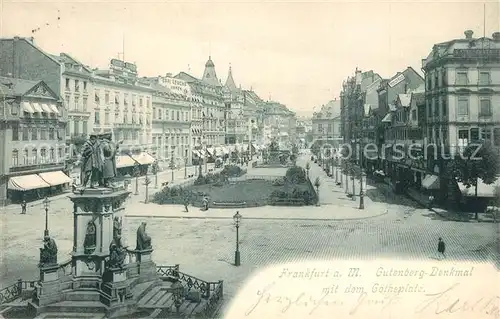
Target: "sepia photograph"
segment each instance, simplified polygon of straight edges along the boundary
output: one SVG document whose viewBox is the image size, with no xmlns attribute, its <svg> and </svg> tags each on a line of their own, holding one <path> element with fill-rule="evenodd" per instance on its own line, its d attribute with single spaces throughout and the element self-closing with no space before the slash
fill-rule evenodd
<svg viewBox="0 0 500 319">
<path fill-rule="evenodd" d="M 499 1 L 343 0 L 307 1 L 29 0 L 0 0 L 0 319 L 147 318 L 419 318 L 500 318 L 500 5 Z"/>
</svg>

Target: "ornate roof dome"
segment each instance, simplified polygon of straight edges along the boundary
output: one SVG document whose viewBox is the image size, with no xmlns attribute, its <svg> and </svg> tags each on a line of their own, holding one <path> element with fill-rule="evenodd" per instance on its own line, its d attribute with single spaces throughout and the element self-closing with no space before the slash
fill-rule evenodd
<svg viewBox="0 0 500 319">
<path fill-rule="evenodd" d="M 209 56 L 209 58 L 205 65 L 205 67 L 213 67 L 215 66 L 212 60 L 211 61 L 211 56 Z"/>
</svg>

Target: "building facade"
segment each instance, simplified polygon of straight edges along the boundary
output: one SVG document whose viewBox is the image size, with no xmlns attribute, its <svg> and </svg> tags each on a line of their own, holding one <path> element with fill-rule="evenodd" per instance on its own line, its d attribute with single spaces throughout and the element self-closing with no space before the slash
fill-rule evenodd
<svg viewBox="0 0 500 319">
<path fill-rule="evenodd" d="M 62 118 L 62 100 L 44 81 L 32 81 L 9 77 L 0 77 L 0 112 L 2 120 L 0 124 L 0 203 L 4 205 L 10 201 L 19 202 L 23 200 L 28 201 L 41 198 L 58 192 L 71 181 L 65 172 L 65 122 Z"/>
<path fill-rule="evenodd" d="M 171 74 L 168 74 L 164 77 L 159 77 L 150 79 L 155 90 L 153 94 L 153 120 L 152 155 L 159 159 L 159 162 L 162 167 L 178 167 L 186 165 L 192 165 L 192 138 L 193 134 L 191 124 L 191 97 L 190 88 L 186 81 L 173 78 Z"/>
<path fill-rule="evenodd" d="M 320 110 L 314 113 L 312 119 L 312 126 L 313 138 L 316 140 L 337 140 L 341 137 L 340 108 L 341 99 L 335 99 L 322 106 Z"/>
<path fill-rule="evenodd" d="M 133 166 L 135 162 L 146 167 L 154 162 L 154 158 L 149 154 L 152 144 L 152 98 L 154 90 L 148 81 L 138 78 L 136 65 L 116 59 L 112 59 L 108 70 L 93 70 L 93 105 L 91 115 L 92 125 L 92 133 L 97 134 L 107 132 L 113 133 L 115 140 L 124 142 L 119 148 L 123 155 L 117 159 L 117 168 L 124 168 Z"/>
</svg>

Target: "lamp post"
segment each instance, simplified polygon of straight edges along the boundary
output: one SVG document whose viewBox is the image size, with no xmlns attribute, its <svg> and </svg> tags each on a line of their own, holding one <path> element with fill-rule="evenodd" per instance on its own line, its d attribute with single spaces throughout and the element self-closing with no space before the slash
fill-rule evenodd
<svg viewBox="0 0 500 319">
<path fill-rule="evenodd" d="M 48 223 L 48 212 L 50 205 L 50 201 L 47 196 L 42 203 L 44 203 L 45 215 L 45 225 L 44 236 L 49 236 Z"/>
<path fill-rule="evenodd" d="M 146 174 L 144 182 L 145 188 L 145 203 L 146 205 L 149 201 L 148 195 L 149 185 L 151 182 L 151 180 L 147 174 Z"/>
<path fill-rule="evenodd" d="M 209 172 L 208 171 L 207 164 L 208 160 L 207 143 L 205 140 L 204 147 L 204 157 L 205 173 Z"/>
<path fill-rule="evenodd" d="M 139 170 L 139 165 L 137 162 L 134 164 L 133 173 L 135 177 L 135 191 L 134 195 L 139 195 L 138 186 L 138 178 L 140 173 Z"/>
<path fill-rule="evenodd" d="M 153 173 L 155 176 L 155 189 L 159 188 L 158 187 L 158 174 L 159 166 L 157 160 L 153 163 L 152 169 L 153 167 Z"/>
<path fill-rule="evenodd" d="M 185 163 L 185 168 L 184 172 L 185 170 L 184 174 L 185 172 L 184 176 L 185 174 L 184 178 L 187 179 L 187 165 L 188 159 L 186 155 L 184 162 L 185 162 L 184 165 Z"/>
<path fill-rule="evenodd" d="M 360 138 L 359 143 L 361 147 L 360 162 L 359 160 L 360 168 L 360 189 L 359 198 L 360 196 L 359 203 L 359 209 L 362 210 L 364 209 L 364 200 L 363 181 L 363 157 L 362 138 L 361 140 Z"/>
<path fill-rule="evenodd" d="M 239 225 L 241 221 L 242 217 L 239 213 L 239 211 L 238 210 L 234 216 L 233 217 L 234 222 L 235 220 L 236 234 L 236 241 L 235 260 L 234 265 L 236 266 L 240 266 L 240 260 L 239 241 Z"/>
</svg>

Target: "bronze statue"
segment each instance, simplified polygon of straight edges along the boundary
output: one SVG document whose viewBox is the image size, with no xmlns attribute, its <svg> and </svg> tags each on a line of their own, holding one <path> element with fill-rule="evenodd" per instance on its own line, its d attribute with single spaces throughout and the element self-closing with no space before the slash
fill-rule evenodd
<svg viewBox="0 0 500 319">
<path fill-rule="evenodd" d="M 121 218 L 120 220 L 118 216 L 115 216 L 113 222 L 113 240 L 117 242 L 117 244 L 120 243 L 119 239 L 121 239 L 122 225 L 122 223 Z"/>
<path fill-rule="evenodd" d="M 96 228 L 95 224 L 91 221 L 89 221 L 87 225 L 86 236 L 85 234 L 84 245 L 84 253 L 87 254 L 91 254 L 95 251 L 96 247 Z"/>
<path fill-rule="evenodd" d="M 90 180 L 91 188 L 100 187 L 108 187 L 113 178 L 117 176 L 116 167 L 116 156 L 119 145 L 124 141 L 120 141 L 116 146 L 112 141 L 112 134 L 109 133 L 99 135 L 91 134 L 89 140 L 84 143 L 82 154 L 82 158 L 81 179 L 83 187 L 87 187 Z"/>
<path fill-rule="evenodd" d="M 47 266 L 56 265 L 57 263 L 57 253 L 58 251 L 57 246 L 54 239 L 50 238 L 47 234 L 47 236 L 44 236 L 44 247 L 40 249 L 40 266 Z"/>
<path fill-rule="evenodd" d="M 116 245 L 113 241 L 110 246 L 110 256 L 106 266 L 109 268 L 122 268 L 126 257 L 126 253 L 124 248 L 118 245 Z"/>
<path fill-rule="evenodd" d="M 151 237 L 146 234 L 146 222 L 142 222 L 137 231 L 137 241 L 136 250 L 140 251 L 145 250 L 152 249 Z"/>
</svg>

